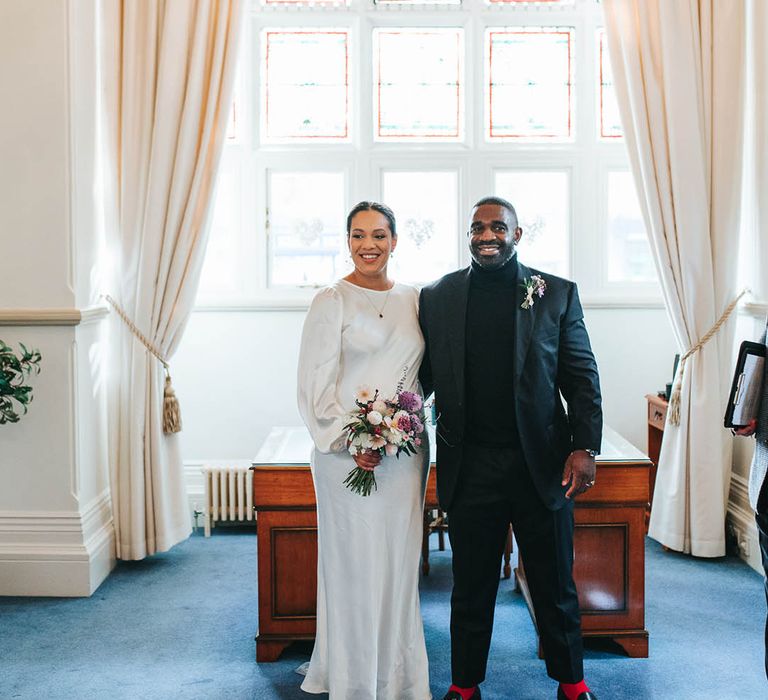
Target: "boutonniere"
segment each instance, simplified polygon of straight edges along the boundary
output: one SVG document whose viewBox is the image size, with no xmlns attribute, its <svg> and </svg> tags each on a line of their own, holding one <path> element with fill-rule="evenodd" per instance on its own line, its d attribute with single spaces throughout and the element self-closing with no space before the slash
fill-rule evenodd
<svg viewBox="0 0 768 700">
<path fill-rule="evenodd" d="M 543 297 L 545 291 L 547 286 L 543 278 L 539 275 L 533 275 L 529 278 L 523 278 L 522 286 L 525 290 L 525 297 L 521 306 L 522 309 L 529 310 L 534 304 L 534 296 Z"/>
</svg>

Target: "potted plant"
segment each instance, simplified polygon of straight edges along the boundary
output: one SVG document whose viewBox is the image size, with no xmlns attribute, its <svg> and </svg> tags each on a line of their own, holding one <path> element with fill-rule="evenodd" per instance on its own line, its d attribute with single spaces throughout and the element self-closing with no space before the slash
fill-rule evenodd
<svg viewBox="0 0 768 700">
<path fill-rule="evenodd" d="M 25 384 L 25 380 L 32 374 L 38 374 L 40 370 L 39 364 L 41 359 L 41 354 L 36 350 L 29 350 L 21 343 L 22 354 L 18 357 L 11 348 L 0 339 L 0 425 L 19 422 L 20 418 L 15 402 L 23 409 L 22 415 L 26 413 L 28 404 L 32 401 L 32 387 Z"/>
</svg>

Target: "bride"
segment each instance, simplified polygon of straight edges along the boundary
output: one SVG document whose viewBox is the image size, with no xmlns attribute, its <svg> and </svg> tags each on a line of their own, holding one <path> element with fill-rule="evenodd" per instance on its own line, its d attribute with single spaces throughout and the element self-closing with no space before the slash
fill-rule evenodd
<svg viewBox="0 0 768 700">
<path fill-rule="evenodd" d="M 404 390 L 419 392 L 417 375 L 425 347 L 417 319 L 418 292 L 415 288 L 392 281 L 387 274 L 388 261 L 397 244 L 395 216 L 387 206 L 363 201 L 353 208 L 347 217 L 347 243 L 355 268 L 349 275 L 316 293 L 303 328 L 298 375 L 298 404 L 314 443 L 311 461 L 318 511 L 318 571 L 317 634 L 308 672 L 301 689 L 309 693 L 329 693 L 330 700 L 429 700 L 430 694 L 426 651 L 418 595 L 418 565 L 422 532 L 424 494 L 429 448 L 424 440 L 419 454 L 396 458 L 369 451 L 352 456 L 346 448 L 345 415 L 354 409 L 357 392 L 378 389 L 382 397 L 392 398 L 405 371 Z M 366 498 L 347 489 L 342 483 L 355 464 L 364 469 L 375 470 L 377 489 Z"/>
</svg>

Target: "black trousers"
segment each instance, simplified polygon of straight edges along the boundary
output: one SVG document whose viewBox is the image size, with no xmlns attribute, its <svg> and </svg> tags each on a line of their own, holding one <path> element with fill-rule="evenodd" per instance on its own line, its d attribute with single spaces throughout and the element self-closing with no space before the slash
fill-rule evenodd
<svg viewBox="0 0 768 700">
<path fill-rule="evenodd" d="M 766 595 L 766 602 L 768 606 L 768 479 L 767 477 L 762 486 L 757 505 L 756 519 L 762 563 L 766 579 L 764 583 Z M 765 668 L 766 676 L 768 679 L 768 618 L 767 616 L 765 628 Z"/>
<path fill-rule="evenodd" d="M 492 631 L 495 605 L 500 576 L 500 563 L 508 528 L 511 522 L 523 558 L 549 676 L 561 682 L 576 683 L 583 679 L 583 653 L 578 598 L 572 574 L 573 562 L 573 507 L 571 503 L 556 511 L 548 510 L 540 501 L 520 450 L 466 446 L 454 503 L 449 510 L 449 535 L 452 549 L 454 586 L 451 601 L 451 626 L 452 682 L 462 687 L 471 687 L 484 681 Z"/>
</svg>

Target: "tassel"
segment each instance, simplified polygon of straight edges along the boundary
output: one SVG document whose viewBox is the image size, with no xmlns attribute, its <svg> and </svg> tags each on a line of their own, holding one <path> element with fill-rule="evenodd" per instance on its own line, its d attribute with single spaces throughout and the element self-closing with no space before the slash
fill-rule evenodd
<svg viewBox="0 0 768 700">
<path fill-rule="evenodd" d="M 166 435 L 180 432 L 182 428 L 179 403 L 172 386 L 170 374 L 166 371 L 163 405 L 163 431 Z"/>
<path fill-rule="evenodd" d="M 682 381 L 687 355 L 684 355 L 679 365 L 677 374 L 675 378 L 673 389 L 669 404 L 669 423 L 674 426 L 680 426 L 680 413 L 681 393 Z"/>
</svg>

